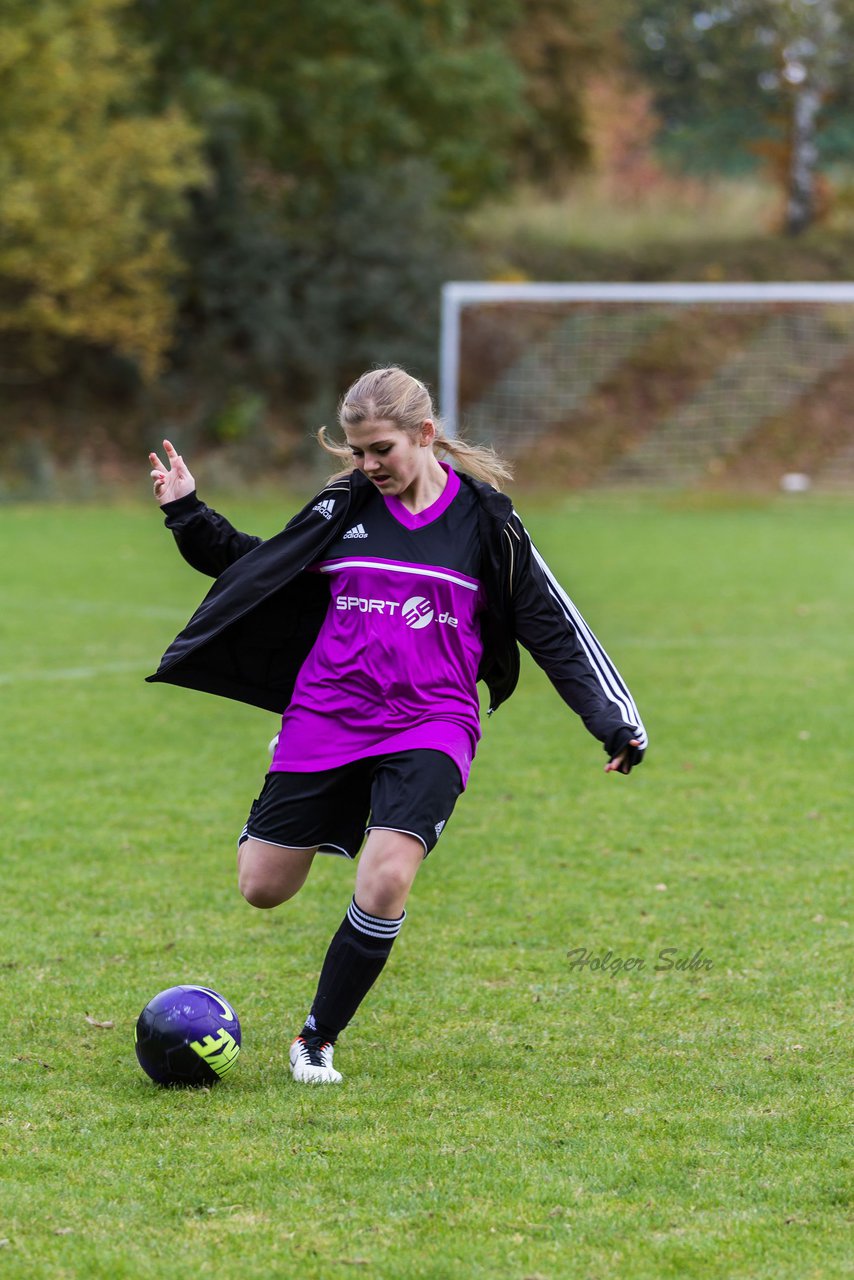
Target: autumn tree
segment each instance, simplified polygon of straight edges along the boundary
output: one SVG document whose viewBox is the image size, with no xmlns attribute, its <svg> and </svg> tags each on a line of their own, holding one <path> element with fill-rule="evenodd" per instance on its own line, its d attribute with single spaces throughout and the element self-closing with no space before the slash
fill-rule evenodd
<svg viewBox="0 0 854 1280">
<path fill-rule="evenodd" d="M 785 189 L 785 229 L 795 235 L 811 223 L 816 213 L 816 171 L 822 149 L 822 128 L 833 115 L 847 121 L 847 136 L 850 140 L 854 118 L 849 69 L 854 46 L 854 0 L 730 0 L 725 4 L 678 0 L 637 0 L 634 16 L 627 29 L 639 65 L 654 85 L 657 105 L 671 134 L 681 134 L 688 140 L 684 149 L 724 165 L 730 157 L 774 152 L 774 170 Z"/>
<path fill-rule="evenodd" d="M 558 187 L 590 160 L 590 121 L 587 116 L 588 87 L 593 77 L 600 78 L 621 61 L 622 50 L 619 32 L 626 13 L 626 0 L 535 0 L 522 0 L 507 38 L 508 47 L 523 77 L 524 116 L 513 133 L 515 173 L 542 186 Z"/>
<path fill-rule="evenodd" d="M 18 371 L 55 368 L 61 352 L 75 342 L 99 345 L 132 358 L 147 374 L 154 374 L 171 339 L 172 302 L 168 284 L 179 265 L 171 243 L 171 227 L 183 214 L 183 195 L 189 183 L 203 181 L 196 131 L 181 111 L 141 112 L 140 91 L 149 70 L 145 53 L 118 25 L 125 0 L 0 0 L 0 294 L 0 325 L 7 354 L 0 364 L 14 363 Z"/>
<path fill-rule="evenodd" d="M 178 103 L 202 129 L 212 182 L 192 195 L 193 218 L 179 239 L 188 270 L 182 289 L 178 360 L 188 377 L 256 387 L 299 406 L 308 422 L 334 410 L 335 389 L 371 360 L 407 360 L 427 378 L 434 372 L 440 283 L 454 270 L 454 224 L 459 212 L 505 186 L 511 174 L 514 131 L 523 119 L 522 77 L 504 40 L 518 13 L 517 0 L 359 0 L 268 1 L 263 5 L 237 5 L 234 0 L 137 0 L 127 14 L 137 34 L 156 51 L 151 109 Z"/>
</svg>

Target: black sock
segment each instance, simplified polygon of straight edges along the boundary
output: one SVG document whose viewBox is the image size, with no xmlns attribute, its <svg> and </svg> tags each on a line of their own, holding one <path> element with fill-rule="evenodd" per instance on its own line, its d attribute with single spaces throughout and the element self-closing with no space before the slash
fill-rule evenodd
<svg viewBox="0 0 854 1280">
<path fill-rule="evenodd" d="M 301 1034 L 305 1036 L 319 1036 L 334 1043 L 338 1034 L 346 1027 L 382 970 L 406 915 L 405 910 L 399 918 L 391 919 L 372 916 L 359 909 L 354 897 L 342 922 L 331 942 L 325 958 L 311 1011 Z"/>
</svg>

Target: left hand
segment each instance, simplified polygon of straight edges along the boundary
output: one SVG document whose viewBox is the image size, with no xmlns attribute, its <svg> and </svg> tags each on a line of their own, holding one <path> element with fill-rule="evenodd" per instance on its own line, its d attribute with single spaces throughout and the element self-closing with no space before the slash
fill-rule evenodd
<svg viewBox="0 0 854 1280">
<path fill-rule="evenodd" d="M 604 771 L 607 772 L 617 771 L 626 774 L 630 773 L 630 767 L 626 767 L 628 752 L 628 747 L 640 747 L 641 744 L 639 740 L 631 739 L 624 749 L 604 766 Z"/>
<path fill-rule="evenodd" d="M 168 440 L 164 440 L 163 445 L 168 463 L 168 469 L 163 464 L 156 453 L 149 453 L 149 462 L 152 467 L 151 476 L 154 482 L 154 497 L 161 506 L 194 492 L 196 487 L 195 481 L 183 459 Z"/>
</svg>

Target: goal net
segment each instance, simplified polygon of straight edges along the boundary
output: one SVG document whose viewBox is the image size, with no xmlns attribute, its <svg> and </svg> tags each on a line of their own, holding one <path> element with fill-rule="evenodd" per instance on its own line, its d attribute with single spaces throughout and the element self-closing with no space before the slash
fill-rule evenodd
<svg viewBox="0 0 854 1280">
<path fill-rule="evenodd" d="M 510 285 L 460 282 L 447 284 L 443 290 L 440 399 L 447 432 L 490 445 L 516 462 L 521 478 L 552 471 L 556 479 L 575 483 L 689 485 L 713 477 L 775 469 L 777 473 L 802 465 L 831 468 L 834 449 L 845 451 L 845 430 L 854 402 L 854 284 Z"/>
</svg>

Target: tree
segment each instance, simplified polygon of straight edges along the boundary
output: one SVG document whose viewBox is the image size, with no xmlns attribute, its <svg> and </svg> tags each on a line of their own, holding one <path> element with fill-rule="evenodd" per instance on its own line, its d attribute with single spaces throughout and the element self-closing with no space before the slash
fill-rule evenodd
<svg viewBox="0 0 854 1280">
<path fill-rule="evenodd" d="M 126 0 L 0 0 L 0 215 L 0 327 L 23 368 L 45 371 L 57 364 L 61 350 L 76 341 L 103 346 L 134 359 L 149 376 L 156 371 L 171 338 L 172 301 L 168 285 L 179 264 L 171 244 L 171 227 L 182 215 L 185 188 L 204 179 L 196 131 L 180 111 L 141 112 L 138 97 L 147 72 L 145 52 L 128 39 L 117 22 Z"/>
<path fill-rule="evenodd" d="M 429 376 L 435 359 L 435 315 L 440 284 L 448 272 L 451 228 L 456 211 L 501 188 L 510 171 L 514 130 L 523 118 L 522 78 L 503 40 L 517 14 L 517 0 L 359 0 L 355 5 L 345 0 L 269 0 L 262 6 L 239 6 L 232 0 L 138 0 L 127 13 L 138 34 L 156 50 L 151 109 L 179 102 L 204 133 L 212 183 L 192 194 L 193 221 L 181 232 L 180 247 L 188 266 L 181 297 L 178 360 L 187 371 L 203 374 L 207 386 L 261 385 L 267 394 L 302 404 L 305 413 L 329 412 L 332 391 L 363 364 L 381 359 L 408 360 Z"/>
<path fill-rule="evenodd" d="M 842 28 L 840 0 L 801 0 L 785 9 L 779 5 L 778 41 L 780 70 L 777 78 L 785 87 L 791 101 L 786 189 L 785 228 L 789 234 L 797 235 L 811 224 L 817 211 L 816 167 L 819 155 L 816 139 L 820 112 L 842 78 L 847 75 L 850 57 L 854 47 L 850 39 L 846 42 Z"/>
<path fill-rule="evenodd" d="M 620 58 L 619 32 L 626 0 L 522 0 L 519 13 L 507 37 L 508 46 L 523 75 L 523 90 L 527 111 L 514 133 L 515 169 L 522 177 L 557 188 L 590 159 L 589 121 L 585 117 L 585 90 L 592 76 L 600 74 Z"/>
<path fill-rule="evenodd" d="M 340 174 L 328 200 L 302 214 L 295 197 L 286 220 L 274 203 L 257 199 L 257 187 L 275 186 L 275 175 L 255 168 L 248 182 L 233 140 L 223 131 L 209 142 L 207 154 L 213 181 L 192 194 L 193 220 L 182 231 L 178 243 L 187 264 L 178 328 L 177 363 L 203 382 L 212 402 L 222 399 L 228 388 L 253 387 L 281 401 L 286 395 L 290 420 L 332 421 L 339 388 L 372 362 L 401 362 L 432 376 L 440 289 L 448 268 L 451 236 L 434 168 L 414 160 L 401 161 L 384 171 L 381 182 L 359 174 Z"/>
<path fill-rule="evenodd" d="M 501 192 L 522 168 L 533 178 L 564 172 L 583 150 L 575 71 L 597 42 L 584 34 L 617 0 L 389 0 L 265 0 L 265 5 L 241 6 L 231 0 L 136 0 L 127 17 L 155 52 L 152 108 L 179 102 L 204 132 L 213 182 L 192 196 L 193 219 L 180 238 L 188 269 L 182 303 L 179 357 L 186 367 L 203 359 L 205 382 L 250 383 L 328 410 L 331 391 L 365 363 L 388 359 L 413 362 L 428 377 L 435 359 L 435 315 L 440 283 L 449 273 L 455 216 L 487 195 Z"/>
<path fill-rule="evenodd" d="M 433 165 L 443 177 L 447 200 L 462 207 L 499 188 L 508 173 L 510 136 L 523 115 L 522 78 L 503 40 L 517 13 L 516 0 L 473 3 L 464 0 L 311 0 L 268 0 L 262 5 L 241 5 L 232 0 L 137 0 L 131 14 L 141 33 L 155 45 L 160 101 L 185 100 L 200 72 L 235 95 L 251 94 L 266 116 L 266 126 L 247 141 L 247 148 L 292 183 L 328 192 L 341 174 L 370 174 L 379 179 L 383 166 L 410 159 Z"/>
<path fill-rule="evenodd" d="M 777 164 L 786 195 L 785 229 L 795 235 L 809 225 L 816 213 L 816 166 L 820 157 L 821 127 L 832 111 L 854 117 L 848 71 L 854 47 L 854 0 L 730 0 L 726 3 L 687 3 L 682 0 L 638 0 L 636 15 L 627 29 L 638 61 L 655 86 L 658 107 L 671 131 L 682 131 L 696 149 L 701 119 L 711 120 L 719 157 L 722 142 L 766 152 L 773 148 L 778 121 L 783 121 L 782 162 Z"/>
</svg>

